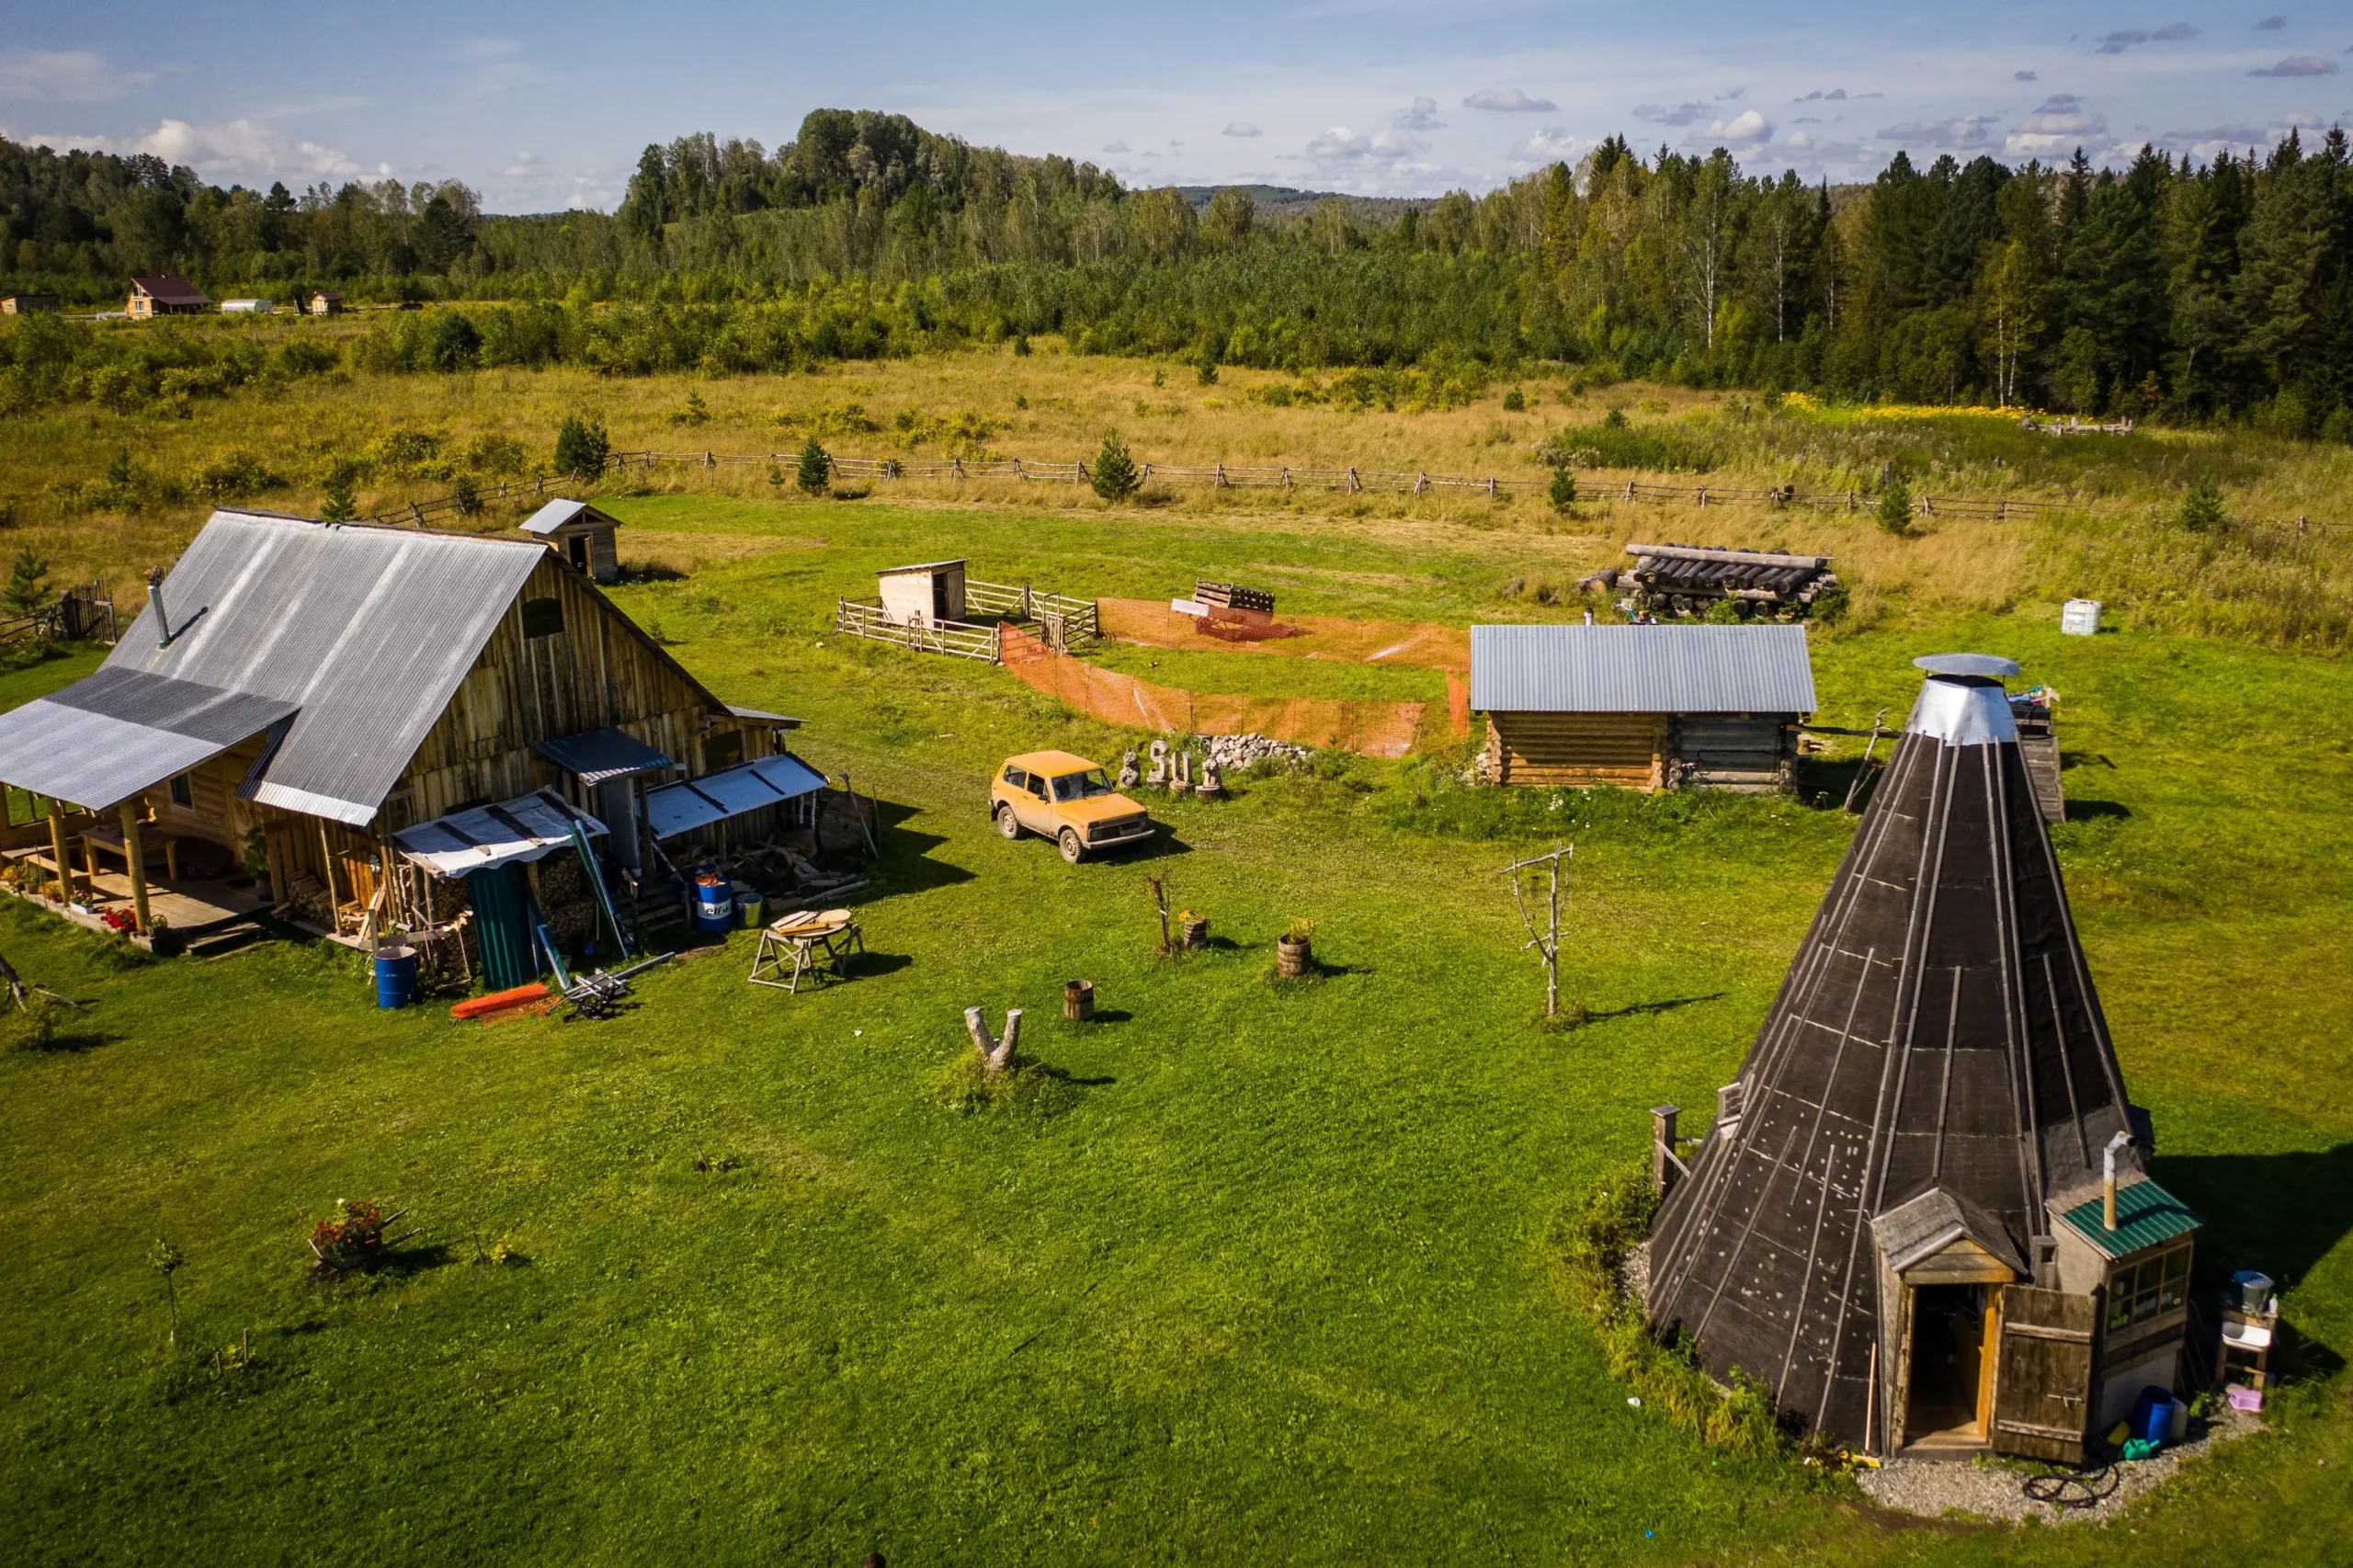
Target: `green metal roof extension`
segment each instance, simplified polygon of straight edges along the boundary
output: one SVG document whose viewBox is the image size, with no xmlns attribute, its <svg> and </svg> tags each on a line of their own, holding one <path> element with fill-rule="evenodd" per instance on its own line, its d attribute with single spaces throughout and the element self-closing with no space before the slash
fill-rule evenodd
<svg viewBox="0 0 2353 1568">
<path fill-rule="evenodd" d="M 2061 1218 L 2110 1257 L 2122 1256 L 2154 1246 L 2200 1228 L 2204 1222 L 2193 1210 L 2154 1181 L 2144 1180 L 2119 1187 L 2117 1198 L 2118 1228 L 2112 1232 L 2104 1227 L 2103 1199 L 2096 1197 L 2065 1211 Z"/>
</svg>

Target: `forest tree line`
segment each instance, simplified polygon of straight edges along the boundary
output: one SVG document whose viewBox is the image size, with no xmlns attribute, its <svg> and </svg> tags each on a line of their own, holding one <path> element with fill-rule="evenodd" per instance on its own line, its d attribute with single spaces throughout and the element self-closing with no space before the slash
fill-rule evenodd
<svg viewBox="0 0 2353 1568">
<path fill-rule="evenodd" d="M 2255 418 L 2283 434 L 2353 436 L 2353 174 L 2342 131 L 2199 165 L 2146 148 L 2125 169 L 1895 157 L 1869 186 L 1833 188 L 1746 173 L 1728 153 L 1639 155 L 1620 138 L 1475 199 L 1463 191 L 1381 220 L 1335 199 L 1283 224 L 1264 222 L 1243 192 L 1221 190 L 1199 210 L 1176 189 L 1131 190 L 1092 165 L 972 147 L 896 116 L 821 109 L 784 148 L 700 135 L 646 149 L 618 211 L 496 218 L 457 183 L 221 189 L 155 159 L 0 145 L 0 290 L 111 301 L 130 272 L 181 271 L 211 290 L 285 296 L 325 283 L 358 298 L 493 301 L 387 325 L 363 351 L 380 369 L 580 361 L 615 371 L 746 370 L 1061 332 L 1079 351 L 1169 355 L 1282 369 L 1558 360 L 1675 381 L 2199 421 Z"/>
</svg>

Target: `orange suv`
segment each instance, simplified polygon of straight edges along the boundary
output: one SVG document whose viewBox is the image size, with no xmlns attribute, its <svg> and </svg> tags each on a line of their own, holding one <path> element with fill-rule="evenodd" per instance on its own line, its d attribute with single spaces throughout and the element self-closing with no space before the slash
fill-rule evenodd
<svg viewBox="0 0 2353 1568">
<path fill-rule="evenodd" d="M 1026 831 L 1056 839 L 1064 860 L 1075 864 L 1092 851 L 1132 845 L 1150 839 L 1155 831 L 1142 807 L 1115 791 L 1102 767 L 1068 752 L 1048 751 L 1017 756 L 1005 762 L 990 788 L 991 812 L 1001 835 L 1016 840 Z"/>
</svg>

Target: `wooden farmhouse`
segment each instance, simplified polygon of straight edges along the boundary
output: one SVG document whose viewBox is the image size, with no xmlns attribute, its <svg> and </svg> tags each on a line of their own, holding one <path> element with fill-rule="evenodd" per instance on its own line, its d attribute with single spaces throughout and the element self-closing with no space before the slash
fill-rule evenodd
<svg viewBox="0 0 2353 1568">
<path fill-rule="evenodd" d="M 549 503 L 518 527 L 565 558 L 570 563 L 599 584 L 617 583 L 620 575 L 616 540 L 617 519 L 586 503 L 574 500 L 556 500 Z"/>
<path fill-rule="evenodd" d="M 337 290 L 319 290 L 310 293 L 306 302 L 307 313 L 319 316 L 340 314 L 345 307 L 344 296 Z"/>
<path fill-rule="evenodd" d="M 1799 723 L 1816 706 L 1804 627 L 1797 625 L 1474 625 L 1471 636 L 1471 708 L 1487 716 L 1488 735 L 1480 767 L 1493 783 L 1550 787 L 1609 785 L 1649 791 L 1689 786 L 1768 793 L 1790 786 Z"/>
<path fill-rule="evenodd" d="M 267 907 L 358 946 L 390 929 L 446 937 L 464 910 L 487 977 L 513 983 L 537 971 L 529 912 L 546 855 L 576 853 L 573 824 L 633 905 L 685 896 L 680 876 L 709 847 L 812 822 L 823 778 L 782 747 L 794 720 L 725 704 L 654 643 L 563 557 L 530 540 L 318 522 L 253 512 L 215 512 L 167 577 L 151 574 L 151 600 L 95 675 L 0 716 L 0 778 L 9 788 L 8 851 L 71 872 L 83 908 L 130 907 L 145 931 L 159 896 L 174 926 Z"/>
<path fill-rule="evenodd" d="M 1676 1107 L 1659 1107 L 1654 1170 L 1666 1193 L 1654 1223 L 1645 1304 L 1655 1333 L 1688 1333 L 1716 1377 L 1739 1369 L 1771 1392 L 1785 1418 L 1875 1455 L 1963 1458 L 1990 1451 L 2075 1463 L 2153 1387 L 2170 1392 L 2182 1381 L 2191 1249 L 2200 1219 L 2148 1176 L 2150 1119 L 2130 1101 L 1999 677 L 2018 672 L 2009 661 L 1966 653 L 1917 660 L 1930 672 L 1904 734 L 1765 1022 L 1687 1165 L 1673 1131 Z"/>
<path fill-rule="evenodd" d="M 146 319 L 165 315 L 200 313 L 211 305 L 211 300 L 185 278 L 175 275 L 133 276 L 127 303 L 127 314 L 133 319 Z"/>
</svg>

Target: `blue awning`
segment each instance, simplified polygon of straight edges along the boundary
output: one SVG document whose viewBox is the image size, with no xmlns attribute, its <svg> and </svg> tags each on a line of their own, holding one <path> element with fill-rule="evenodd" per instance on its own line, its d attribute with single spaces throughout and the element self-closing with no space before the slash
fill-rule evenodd
<svg viewBox="0 0 2353 1568">
<path fill-rule="evenodd" d="M 802 797 L 824 787 L 824 778 L 788 752 L 687 781 L 651 790 L 644 800 L 645 822 L 656 840 L 672 837 L 737 815 Z"/>
<path fill-rule="evenodd" d="M 538 743 L 535 750 L 585 785 L 593 785 L 667 767 L 672 760 L 620 729 L 608 727 L 576 735 Z"/>
</svg>

